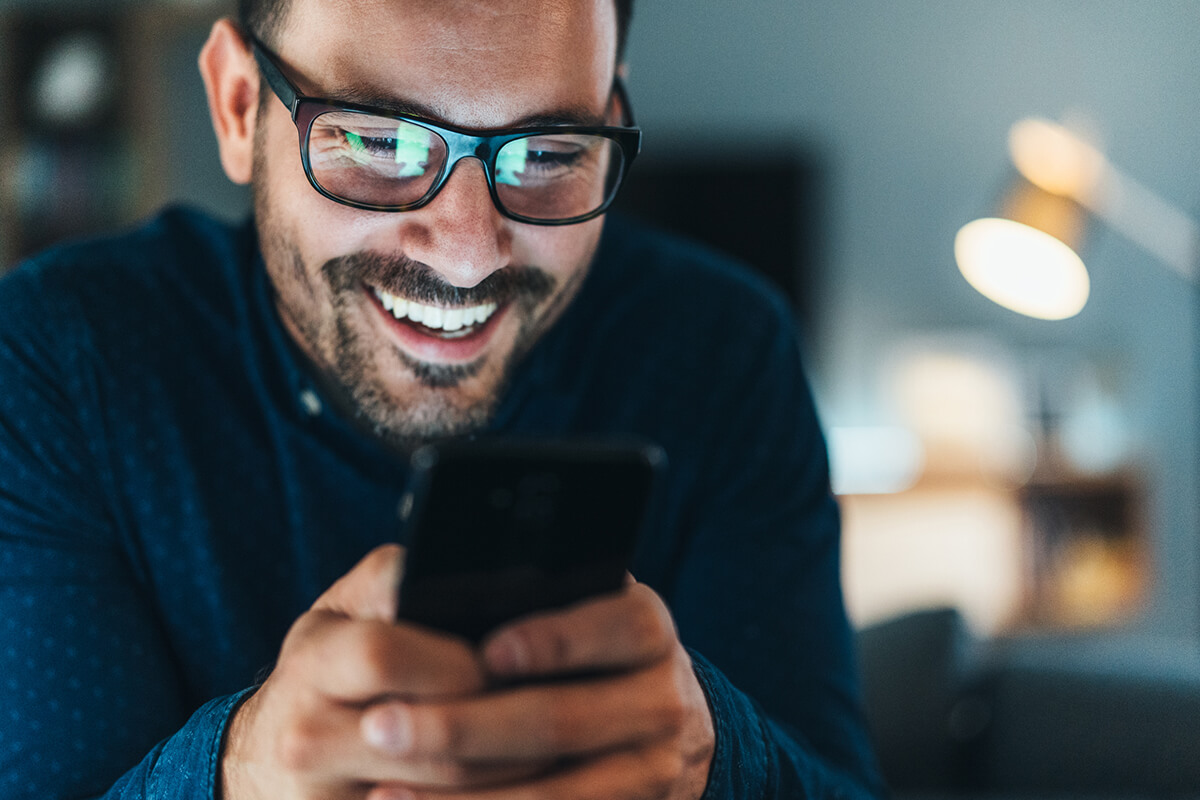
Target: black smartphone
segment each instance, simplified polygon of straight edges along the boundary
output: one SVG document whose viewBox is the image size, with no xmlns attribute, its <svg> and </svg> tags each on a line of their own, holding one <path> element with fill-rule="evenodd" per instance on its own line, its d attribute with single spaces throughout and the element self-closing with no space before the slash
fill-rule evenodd
<svg viewBox="0 0 1200 800">
<path fill-rule="evenodd" d="M 535 611 L 558 608 L 595 595 L 615 591 L 623 585 L 656 480 L 666 461 L 661 448 L 644 442 L 497 440 L 428 445 L 419 449 L 411 457 L 412 481 L 401 511 L 407 545 L 405 572 L 399 591 L 398 618 L 461 636 L 475 643 L 500 624 Z"/>
</svg>

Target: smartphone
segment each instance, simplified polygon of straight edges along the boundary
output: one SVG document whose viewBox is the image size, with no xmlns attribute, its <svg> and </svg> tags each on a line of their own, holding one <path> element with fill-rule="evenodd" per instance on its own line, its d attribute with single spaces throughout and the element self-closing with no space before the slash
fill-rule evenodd
<svg viewBox="0 0 1200 800">
<path fill-rule="evenodd" d="M 641 441 L 554 441 L 499 439 L 423 446 L 411 456 L 412 481 L 401 510 L 407 548 L 404 576 L 399 591 L 398 618 L 479 642 L 490 630 L 510 620 L 537 611 L 563 607 L 588 597 L 618 590 L 623 585 L 657 478 L 666 463 L 661 448 Z"/>
</svg>

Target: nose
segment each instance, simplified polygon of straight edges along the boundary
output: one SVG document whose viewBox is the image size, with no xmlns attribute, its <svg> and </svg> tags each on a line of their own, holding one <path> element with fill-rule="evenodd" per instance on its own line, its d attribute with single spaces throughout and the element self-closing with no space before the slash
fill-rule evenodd
<svg viewBox="0 0 1200 800">
<path fill-rule="evenodd" d="M 505 219 L 495 207 L 488 189 L 483 166 L 476 158 L 464 158 L 455 165 L 451 174 L 432 201 L 421 209 L 400 214 L 402 247 L 407 256 L 432 268 L 452 285 L 467 288 L 474 286 L 496 271 L 509 263 L 511 255 L 511 230 Z"/>
</svg>

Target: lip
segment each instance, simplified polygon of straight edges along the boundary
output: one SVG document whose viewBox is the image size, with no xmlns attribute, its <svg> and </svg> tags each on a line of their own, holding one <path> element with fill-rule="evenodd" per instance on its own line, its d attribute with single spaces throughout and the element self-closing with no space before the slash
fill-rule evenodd
<svg viewBox="0 0 1200 800">
<path fill-rule="evenodd" d="M 476 360 L 492 341 L 499 322 L 508 312 L 508 304 L 501 305 L 477 331 L 465 337 L 454 339 L 444 339 L 423 334 L 414 326 L 396 319 L 390 312 L 385 309 L 370 287 L 363 287 L 368 299 L 389 332 L 405 352 L 422 362 L 445 363 L 466 363 Z"/>
</svg>

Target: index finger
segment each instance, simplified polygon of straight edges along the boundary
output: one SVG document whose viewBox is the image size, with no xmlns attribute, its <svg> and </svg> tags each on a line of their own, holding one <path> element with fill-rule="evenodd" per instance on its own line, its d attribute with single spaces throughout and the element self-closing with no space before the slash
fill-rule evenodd
<svg viewBox="0 0 1200 800">
<path fill-rule="evenodd" d="M 618 592 L 560 610 L 531 616 L 502 627 L 486 639 L 482 648 L 484 662 L 491 673 L 504 678 L 544 676 L 579 672 L 630 669 L 661 659 L 671 652 L 677 640 L 673 619 L 664 603 L 653 590 L 643 584 L 632 583 Z"/>
<path fill-rule="evenodd" d="M 373 620 L 354 620 L 330 611 L 315 609 L 300 619 L 285 643 L 286 658 L 281 658 L 279 670 L 286 668 L 306 677 L 309 684 L 323 695 L 340 702 L 354 704 L 371 702 L 384 697 L 437 698 L 469 694 L 484 689 L 485 678 L 476 653 L 466 641 L 409 625 Z"/>
<path fill-rule="evenodd" d="M 395 619 L 398 587 L 403 573 L 405 549 L 397 544 L 386 544 L 376 548 L 366 555 L 348 572 L 327 589 L 313 604 L 313 609 L 335 612 L 351 618 L 390 621 Z"/>
</svg>

